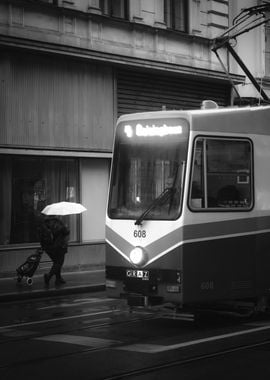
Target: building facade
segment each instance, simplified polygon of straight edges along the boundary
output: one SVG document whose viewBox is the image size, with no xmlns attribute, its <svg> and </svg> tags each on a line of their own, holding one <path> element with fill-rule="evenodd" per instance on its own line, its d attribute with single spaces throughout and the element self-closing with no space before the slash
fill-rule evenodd
<svg viewBox="0 0 270 380">
<path fill-rule="evenodd" d="M 66 258 L 65 265 L 66 270 L 86 269 L 94 265 L 99 266 L 104 264 L 105 210 L 115 122 L 118 116 L 124 113 L 165 109 L 183 109 L 198 108 L 203 100 L 212 99 L 222 106 L 230 105 L 232 101 L 232 91 L 231 84 L 211 49 L 212 40 L 228 28 L 234 2 L 224 0 L 20 0 L 1 0 L 0 5 L 0 185 L 0 276 L 9 275 L 38 245 L 37 222 L 45 205 L 62 200 L 80 202 L 88 208 L 82 215 L 65 217 L 71 229 L 69 253 Z M 226 51 L 222 53 L 226 65 L 230 68 L 232 80 L 241 87 L 245 76 L 234 66 L 230 66 Z"/>
</svg>

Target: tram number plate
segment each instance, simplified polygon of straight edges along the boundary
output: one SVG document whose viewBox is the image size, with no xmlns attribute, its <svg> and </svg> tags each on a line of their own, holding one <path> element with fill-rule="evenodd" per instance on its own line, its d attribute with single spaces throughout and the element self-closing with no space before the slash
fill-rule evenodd
<svg viewBox="0 0 270 380">
<path fill-rule="evenodd" d="M 149 271 L 145 270 L 139 270 L 127 269 L 126 272 L 126 276 L 130 278 L 138 278 L 144 280 L 149 280 Z"/>
</svg>

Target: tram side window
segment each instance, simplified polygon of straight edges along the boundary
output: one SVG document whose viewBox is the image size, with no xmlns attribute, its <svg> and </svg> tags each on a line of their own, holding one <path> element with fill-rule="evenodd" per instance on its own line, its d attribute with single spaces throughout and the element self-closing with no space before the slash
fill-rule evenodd
<svg viewBox="0 0 270 380">
<path fill-rule="evenodd" d="M 212 138 L 198 138 L 195 143 L 193 156 L 192 175 L 190 195 L 190 207 L 195 210 L 202 209 L 222 209 L 226 210 L 231 209 L 243 210 L 250 209 L 252 205 L 252 177 L 251 173 L 252 163 L 252 149 L 250 141 L 242 139 Z"/>
</svg>

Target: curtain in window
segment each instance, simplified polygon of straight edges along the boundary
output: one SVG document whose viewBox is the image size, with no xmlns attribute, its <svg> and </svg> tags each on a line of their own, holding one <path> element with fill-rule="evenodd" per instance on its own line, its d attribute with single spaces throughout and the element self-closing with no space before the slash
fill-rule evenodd
<svg viewBox="0 0 270 380">
<path fill-rule="evenodd" d="M 127 1 L 125 0 L 101 0 L 100 2 L 100 6 L 103 14 L 105 14 L 111 17 L 126 19 L 127 19 L 127 12 L 128 14 L 127 6 Z"/>
<path fill-rule="evenodd" d="M 37 226 L 42 216 L 41 211 L 48 204 L 60 201 L 68 201 L 79 202 L 78 185 L 78 160 L 72 159 L 47 158 L 35 157 L 11 156 L 1 155 L 0 158 L 1 177 L 0 200 L 1 213 L 0 226 L 0 244 L 29 243 L 38 241 Z M 79 216 L 74 215 L 65 217 L 64 221 L 68 224 L 71 231 L 70 240 L 75 242 L 78 238 L 78 226 Z"/>
<path fill-rule="evenodd" d="M 174 29 L 174 30 L 186 32 L 187 30 L 187 4 L 188 4 L 187 0 L 164 0 L 164 16 L 165 22 L 168 28 Z"/>
<path fill-rule="evenodd" d="M 78 168 L 74 160 L 53 159 L 55 160 L 50 160 L 46 166 L 45 172 L 46 184 L 46 204 L 62 201 L 79 202 L 78 185 L 78 180 L 77 176 Z M 70 231 L 70 240 L 76 241 L 78 216 L 75 215 L 71 216 L 65 217 L 65 222 L 69 225 Z"/>
</svg>

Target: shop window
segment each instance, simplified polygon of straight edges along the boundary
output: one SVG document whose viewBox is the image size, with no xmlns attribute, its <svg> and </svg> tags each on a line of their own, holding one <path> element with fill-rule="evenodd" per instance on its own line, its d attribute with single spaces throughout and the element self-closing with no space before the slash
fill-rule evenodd
<svg viewBox="0 0 270 380">
<path fill-rule="evenodd" d="M 111 17 L 124 19 L 128 19 L 128 1 L 126 0 L 101 0 L 100 3 L 100 7 L 103 14 Z"/>
<path fill-rule="evenodd" d="M 2 214 L 0 221 L 0 245 L 11 244 L 31 243 L 38 242 L 38 236 L 37 227 L 42 217 L 41 210 L 48 204 L 60 201 L 68 201 L 79 202 L 78 177 L 78 160 L 72 159 L 16 156 L 0 155 L 0 167 L 1 173 L 0 182 L 0 206 Z M 78 241 L 78 215 L 72 215 L 63 217 L 64 221 L 68 224 L 71 231 L 70 237 L 70 241 Z"/>
<path fill-rule="evenodd" d="M 164 15 L 165 23 L 169 29 L 172 29 L 178 31 L 187 32 L 187 17 L 188 0 L 164 0 Z"/>
<path fill-rule="evenodd" d="M 252 147 L 249 140 L 202 138 L 197 138 L 194 149 L 190 198 L 189 204 L 192 210 L 204 209 L 245 210 L 252 208 Z"/>
</svg>

